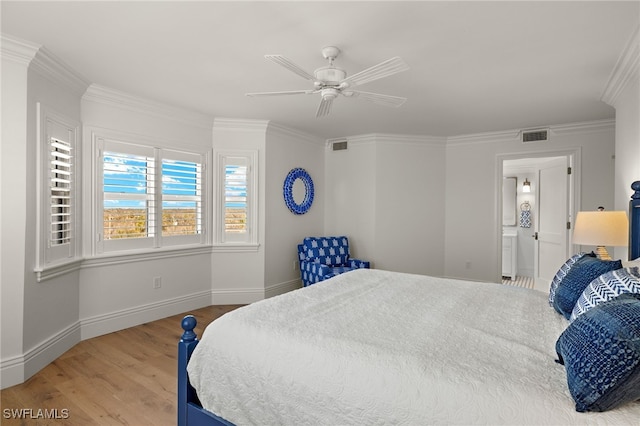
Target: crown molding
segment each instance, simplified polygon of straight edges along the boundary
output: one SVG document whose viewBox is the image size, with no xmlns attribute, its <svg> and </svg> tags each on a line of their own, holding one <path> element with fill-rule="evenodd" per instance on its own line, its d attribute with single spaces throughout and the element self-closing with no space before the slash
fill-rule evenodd
<svg viewBox="0 0 640 426">
<path fill-rule="evenodd" d="M 1 34 L 1 47 L 0 51 L 2 57 L 28 67 L 40 75 L 54 83 L 65 87 L 80 96 L 85 92 L 90 82 L 66 64 L 59 58 L 43 46 L 5 34 Z"/>
<path fill-rule="evenodd" d="M 239 131 L 250 131 L 265 132 L 269 124 L 269 120 L 262 120 L 242 119 L 234 118 L 216 117 L 213 122 L 213 130 L 220 129 Z"/>
<path fill-rule="evenodd" d="M 484 143 L 508 142 L 517 141 L 521 130 L 509 130 L 497 132 L 491 132 L 453 136 L 447 137 L 447 146 L 458 145 L 462 145 Z"/>
<path fill-rule="evenodd" d="M 638 26 L 627 43 L 612 72 L 604 88 L 601 100 L 614 107 L 618 97 L 632 77 L 640 72 L 640 26 Z"/>
<path fill-rule="evenodd" d="M 272 131 L 276 135 L 280 135 L 293 138 L 298 140 L 316 145 L 323 145 L 326 141 L 323 139 L 311 134 L 289 127 L 283 125 L 272 121 L 268 122 L 268 131 Z"/>
<path fill-rule="evenodd" d="M 3 59 L 8 59 L 21 65 L 28 66 L 34 58 L 40 47 L 40 45 L 5 34 L 0 34 L 0 57 Z"/>
<path fill-rule="evenodd" d="M 82 96 L 91 83 L 81 75 L 65 63 L 46 48 L 41 47 L 36 54 L 34 59 L 31 64 L 32 69 L 51 81 L 67 88 L 79 96 Z"/>
<path fill-rule="evenodd" d="M 454 136 L 447 138 L 447 146 L 486 143 L 520 142 L 520 134 L 524 129 L 511 129 L 511 130 Z M 558 125 L 541 126 L 549 129 L 551 135 L 562 135 L 580 133 L 586 133 L 604 131 L 610 130 L 615 128 L 615 119 L 604 119 L 582 122 L 570 123 Z"/>
<path fill-rule="evenodd" d="M 179 108 L 133 95 L 122 91 L 95 84 L 91 84 L 83 96 L 83 100 L 94 102 L 110 106 L 156 117 L 165 120 L 169 120 L 180 123 L 210 130 L 212 127 L 213 121 L 212 117 L 202 113 L 187 110 Z"/>
<path fill-rule="evenodd" d="M 325 142 L 326 147 L 330 148 L 333 142 L 347 141 L 351 144 L 368 144 L 379 143 L 402 144 L 413 144 L 427 146 L 445 146 L 447 141 L 447 137 L 443 137 L 424 135 L 394 134 L 377 133 L 357 135 L 347 137 L 327 139 Z"/>
<path fill-rule="evenodd" d="M 198 144 L 194 144 L 184 140 L 170 139 L 145 134 L 86 124 L 83 127 L 85 138 L 92 141 L 99 139 L 113 140 L 133 144 L 144 144 L 144 145 L 173 150 L 184 150 L 203 155 L 207 155 L 209 148 Z"/>
<path fill-rule="evenodd" d="M 548 126 L 553 134 L 557 134 L 586 133 L 604 131 L 615 129 L 615 119 L 603 119 L 601 120 L 597 120 L 582 122 L 571 123 L 560 125 Z"/>
<path fill-rule="evenodd" d="M 358 145 L 375 144 L 376 142 L 376 134 L 365 134 L 361 135 L 357 135 L 339 138 L 326 139 L 325 144 L 325 149 L 331 149 L 332 143 L 335 142 L 346 141 L 350 144 L 354 145 Z"/>
<path fill-rule="evenodd" d="M 424 135 L 396 134 L 389 134 L 384 133 L 380 134 L 374 134 L 376 141 L 380 142 L 396 144 L 411 144 L 435 146 L 445 146 L 447 142 L 447 138 L 443 137 Z"/>
</svg>

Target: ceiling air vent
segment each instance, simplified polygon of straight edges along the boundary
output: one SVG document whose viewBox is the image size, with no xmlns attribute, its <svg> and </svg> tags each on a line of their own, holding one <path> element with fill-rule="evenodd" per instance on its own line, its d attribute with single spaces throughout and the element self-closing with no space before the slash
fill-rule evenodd
<svg viewBox="0 0 640 426">
<path fill-rule="evenodd" d="M 549 136 L 549 129 L 536 129 L 532 130 L 523 130 L 521 133 L 521 141 L 524 143 L 547 141 Z"/>
<path fill-rule="evenodd" d="M 332 143 L 332 149 L 333 151 L 346 150 L 347 148 L 347 140 L 343 140 L 345 141 L 337 141 Z"/>
</svg>

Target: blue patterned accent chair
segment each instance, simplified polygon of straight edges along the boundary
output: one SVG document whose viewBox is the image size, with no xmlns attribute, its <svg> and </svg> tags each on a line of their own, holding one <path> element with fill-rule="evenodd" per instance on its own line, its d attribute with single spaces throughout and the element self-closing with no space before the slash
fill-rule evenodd
<svg viewBox="0 0 640 426">
<path fill-rule="evenodd" d="M 300 263 L 301 278 L 304 287 L 314 284 L 345 272 L 360 268 L 370 268 L 370 262 L 357 259 L 350 258 L 348 238 L 345 236 L 339 236 L 335 237 L 308 237 L 304 238 L 303 243 L 298 245 L 298 255 Z"/>
</svg>

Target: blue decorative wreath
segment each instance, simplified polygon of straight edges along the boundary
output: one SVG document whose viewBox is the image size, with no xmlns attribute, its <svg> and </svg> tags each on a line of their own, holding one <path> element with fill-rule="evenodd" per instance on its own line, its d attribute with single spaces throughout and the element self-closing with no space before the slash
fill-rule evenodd
<svg viewBox="0 0 640 426">
<path fill-rule="evenodd" d="M 284 199 L 285 203 L 291 212 L 295 214 L 305 214 L 310 208 L 312 204 L 314 196 L 314 187 L 312 179 L 305 169 L 301 168 L 294 168 L 289 172 L 284 181 L 283 190 Z M 305 197 L 301 204 L 297 204 L 293 196 L 293 188 L 294 184 L 297 179 L 301 179 L 305 187 Z"/>
</svg>

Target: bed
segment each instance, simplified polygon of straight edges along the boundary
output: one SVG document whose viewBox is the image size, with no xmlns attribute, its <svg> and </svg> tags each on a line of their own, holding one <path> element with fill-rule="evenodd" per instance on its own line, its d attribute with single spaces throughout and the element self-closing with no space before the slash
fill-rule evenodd
<svg viewBox="0 0 640 426">
<path fill-rule="evenodd" d="M 421 424 L 640 424 L 640 333 L 620 344 L 630 344 L 612 355 L 609 346 L 606 360 L 596 359 L 595 367 L 616 357 L 621 374 L 609 379 L 603 396 L 582 393 L 584 353 L 591 351 L 593 344 L 576 337 L 606 314 L 608 325 L 619 311 L 624 336 L 632 319 L 640 316 L 640 294 L 623 294 L 587 309 L 576 319 L 567 318 L 551 304 L 550 295 L 522 288 L 385 271 L 364 269 L 340 275 L 323 282 L 234 310 L 207 325 L 200 342 L 193 332 L 196 320 L 189 315 L 182 320 L 184 333 L 178 347 L 178 425 L 223 424 L 334 425 Z M 630 209 L 630 258 L 640 258 L 640 182 L 635 182 Z M 565 263 L 554 280 L 574 276 L 583 263 L 594 261 L 584 254 Z M 555 302 L 561 299 L 564 281 L 559 286 Z M 633 263 L 626 269 L 639 274 Z M 573 350 L 577 342 L 582 345 L 578 351 Z M 619 264 L 609 272 L 617 274 Z"/>
</svg>

